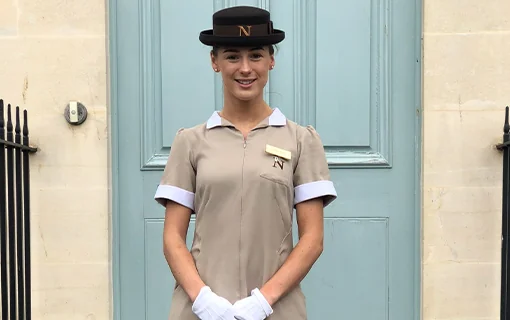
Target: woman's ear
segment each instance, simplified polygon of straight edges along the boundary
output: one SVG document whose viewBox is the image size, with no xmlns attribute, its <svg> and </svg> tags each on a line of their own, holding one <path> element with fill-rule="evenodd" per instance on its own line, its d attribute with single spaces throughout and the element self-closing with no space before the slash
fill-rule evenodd
<svg viewBox="0 0 510 320">
<path fill-rule="evenodd" d="M 219 72 L 219 69 L 216 58 L 212 52 L 211 51 L 210 57 L 211 55 L 211 63 L 212 67 L 215 72 Z"/>
</svg>

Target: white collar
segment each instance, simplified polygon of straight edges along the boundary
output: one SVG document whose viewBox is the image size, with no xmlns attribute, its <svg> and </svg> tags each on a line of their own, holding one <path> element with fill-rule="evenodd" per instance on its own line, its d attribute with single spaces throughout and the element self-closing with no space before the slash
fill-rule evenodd
<svg viewBox="0 0 510 320">
<path fill-rule="evenodd" d="M 287 120 L 285 116 L 278 108 L 274 108 L 272 114 L 269 116 L 268 123 L 269 126 L 282 126 L 286 125 L 286 120 Z M 219 111 L 214 111 L 210 118 L 208 120 L 206 126 L 207 130 L 218 126 L 222 126 L 222 120 L 224 121 L 220 116 L 218 112 Z"/>
</svg>

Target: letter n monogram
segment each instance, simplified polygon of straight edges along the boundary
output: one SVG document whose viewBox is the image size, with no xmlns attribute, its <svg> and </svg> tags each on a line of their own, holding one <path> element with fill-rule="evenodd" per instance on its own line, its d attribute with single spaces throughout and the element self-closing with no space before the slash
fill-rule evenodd
<svg viewBox="0 0 510 320">
<path fill-rule="evenodd" d="M 238 26 L 239 28 L 239 36 L 250 36 L 251 34 L 251 27 L 253 26 Z"/>
<path fill-rule="evenodd" d="M 283 166 L 284 164 L 283 160 L 278 157 L 274 157 L 274 161 L 273 166 L 274 167 L 276 168 L 277 164 L 279 166 L 281 170 L 283 170 Z"/>
</svg>

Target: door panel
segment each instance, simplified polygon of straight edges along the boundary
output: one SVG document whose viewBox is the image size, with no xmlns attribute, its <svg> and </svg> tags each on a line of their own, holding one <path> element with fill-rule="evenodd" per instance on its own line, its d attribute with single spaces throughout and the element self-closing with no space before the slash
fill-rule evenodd
<svg viewBox="0 0 510 320">
<path fill-rule="evenodd" d="M 162 252 L 162 235 L 164 211 L 153 198 L 177 129 L 205 122 L 212 112 L 222 108 L 222 78 L 211 70 L 208 48 L 198 41 L 198 32 L 210 27 L 212 13 L 221 8 L 243 3 L 270 9 L 276 27 L 287 31 L 286 40 L 278 45 L 275 68 L 266 87 L 265 98 L 271 106 L 280 108 L 288 118 L 304 125 L 313 124 L 323 139 L 331 172 L 339 197 L 325 212 L 325 251 L 303 282 L 310 319 L 334 318 L 407 320 L 419 318 L 417 299 L 419 295 L 419 191 L 419 114 L 417 110 L 419 75 L 419 12 L 415 3 L 399 0 L 292 1 L 178 0 L 110 0 L 112 88 L 112 140 L 114 251 L 114 312 L 116 320 L 165 319 L 168 313 L 174 282 Z M 193 220 L 186 240 L 190 247 L 194 229 Z"/>
<path fill-rule="evenodd" d="M 373 58 L 383 53 L 378 42 L 386 40 L 380 38 L 378 30 L 382 24 L 377 13 L 386 1 L 347 1 L 342 3 L 337 0 L 321 0 L 317 5 L 317 25 L 315 34 L 316 50 L 316 109 L 316 120 L 317 128 L 335 129 L 323 137 L 323 142 L 326 146 L 359 147 L 368 147 L 371 143 L 371 133 L 376 127 L 370 124 L 371 111 L 378 108 L 376 92 L 380 92 L 379 84 L 375 82 L 380 71 L 377 64 L 372 64 Z"/>
<path fill-rule="evenodd" d="M 303 289 L 307 297 L 308 313 L 312 319 L 388 319 L 388 281 L 387 277 L 388 267 L 388 218 L 347 218 L 333 217 L 324 219 L 325 235 L 324 239 L 326 249 L 318 262 L 311 271 L 303 284 Z"/>
</svg>

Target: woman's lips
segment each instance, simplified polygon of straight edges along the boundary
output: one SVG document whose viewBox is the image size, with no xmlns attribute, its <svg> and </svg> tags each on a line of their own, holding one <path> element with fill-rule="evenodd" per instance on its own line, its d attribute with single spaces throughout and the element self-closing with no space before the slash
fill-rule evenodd
<svg viewBox="0 0 510 320">
<path fill-rule="evenodd" d="M 243 88 L 247 88 L 251 87 L 255 80 L 255 79 L 246 80 L 240 79 L 236 79 L 235 81 Z"/>
</svg>

